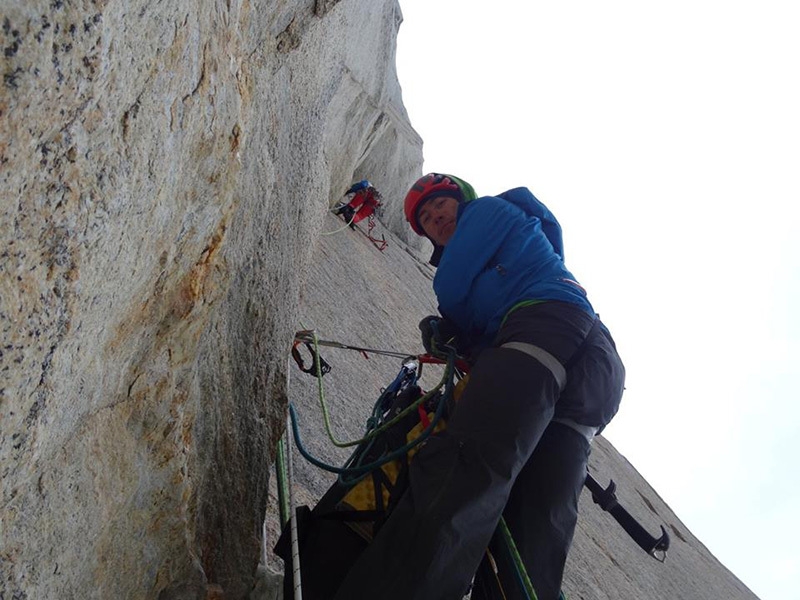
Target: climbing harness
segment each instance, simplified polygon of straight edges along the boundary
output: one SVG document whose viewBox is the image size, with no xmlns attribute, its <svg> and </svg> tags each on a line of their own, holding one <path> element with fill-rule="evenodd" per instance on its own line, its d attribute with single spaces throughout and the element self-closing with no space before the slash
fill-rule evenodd
<svg viewBox="0 0 800 600">
<path fill-rule="evenodd" d="M 469 367 L 457 357 L 452 347 L 446 356 L 414 355 L 393 351 L 359 347 L 317 338 L 316 331 L 306 329 L 296 332 L 293 352 L 299 344 L 305 344 L 313 358 L 313 367 L 307 367 L 295 357 L 301 371 L 314 375 L 318 382 L 319 398 L 328 436 L 335 447 L 356 447 L 342 466 L 330 465 L 311 454 L 303 445 L 295 407 L 289 404 L 289 421 L 297 448 L 304 458 L 319 468 L 337 474 L 337 479 L 313 509 L 303 506 L 292 512 L 291 525 L 287 528 L 282 514 L 283 533 L 274 551 L 285 560 L 287 575 L 284 591 L 287 600 L 300 598 L 289 583 L 300 580 L 300 569 L 308 573 L 303 579 L 307 600 L 329 598 L 338 589 L 351 566 L 371 541 L 407 487 L 410 461 L 428 437 L 446 427 L 446 420 L 468 378 Z M 318 353 L 321 346 L 358 351 L 367 359 L 370 353 L 402 359 L 401 368 L 394 380 L 382 391 L 367 420 L 365 434 L 357 440 L 339 441 L 332 433 L 328 408 L 325 401 L 322 378 L 331 368 Z M 537 597 L 507 525 L 502 517 L 486 555 L 499 596 L 505 599 L 504 585 L 513 585 L 529 600 Z M 591 491 L 595 502 L 612 515 L 641 548 L 663 563 L 669 546 L 669 537 L 663 527 L 659 539 L 652 536 L 617 502 L 613 480 L 605 490 L 588 472 L 585 484 Z M 418 384 L 424 364 L 439 364 L 444 366 L 443 379 L 432 389 L 425 393 Z M 496 551 L 508 557 L 505 578 L 510 575 L 513 583 L 501 581 L 495 558 Z M 280 483 L 282 468 L 278 466 L 280 495 L 286 495 Z M 290 453 L 279 446 L 279 460 Z M 294 579 L 288 577 L 290 564 L 296 575 Z"/>
</svg>

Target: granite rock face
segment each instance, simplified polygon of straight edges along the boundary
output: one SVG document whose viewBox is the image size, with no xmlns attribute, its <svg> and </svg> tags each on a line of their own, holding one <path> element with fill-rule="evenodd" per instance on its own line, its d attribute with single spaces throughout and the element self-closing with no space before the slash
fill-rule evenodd
<svg viewBox="0 0 800 600">
<path fill-rule="evenodd" d="M 7 0 L 0 11 L 2 86 L 0 90 L 0 443 L 0 596 L 7 598 L 242 598 L 249 592 L 258 562 L 269 465 L 284 424 L 287 349 L 297 322 L 300 285 L 327 209 L 364 170 L 390 200 L 421 170 L 421 141 L 407 122 L 394 67 L 395 36 L 402 17 L 396 0 L 193 1 Z M 379 176 L 365 165 L 384 165 Z"/>
</svg>

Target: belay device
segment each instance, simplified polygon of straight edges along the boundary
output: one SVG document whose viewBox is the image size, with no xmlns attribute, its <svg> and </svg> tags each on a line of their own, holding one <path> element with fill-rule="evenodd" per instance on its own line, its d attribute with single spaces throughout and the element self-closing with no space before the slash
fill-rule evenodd
<svg viewBox="0 0 800 600">
<path fill-rule="evenodd" d="M 446 426 L 446 419 L 454 404 L 454 377 L 462 375 L 469 367 L 451 355 L 446 360 L 428 355 L 406 356 L 397 377 L 380 395 L 367 422 L 365 436 L 353 443 L 355 450 L 342 467 L 328 465 L 309 454 L 303 446 L 293 406 L 290 411 L 295 442 L 302 455 L 316 466 L 338 474 L 338 478 L 312 510 L 302 505 L 295 514 L 299 535 L 300 568 L 303 574 L 303 600 L 327 600 L 333 597 L 353 564 L 380 529 L 408 485 L 409 463 L 425 439 Z M 536 598 L 509 534 L 503 520 L 492 540 L 480 569 L 490 569 L 491 576 L 482 579 L 496 583 L 497 590 L 482 590 L 486 597 L 504 598 L 512 586 L 524 598 Z M 652 536 L 617 500 L 613 480 L 606 489 L 588 473 L 585 484 L 589 488 L 595 503 L 611 514 L 642 549 L 661 562 L 665 560 L 670 540 L 662 525 L 660 538 Z M 405 356 L 400 353 L 382 351 L 317 340 L 311 331 L 297 333 L 296 340 L 307 344 L 314 360 L 312 367 L 306 368 L 299 359 L 298 366 L 304 371 L 320 378 L 331 369 L 319 355 L 317 345 L 323 345 L 392 356 Z M 275 553 L 285 560 L 284 599 L 294 599 L 288 524 L 275 547 Z M 443 380 L 432 390 L 424 394 L 418 383 L 424 363 L 445 364 Z"/>
</svg>

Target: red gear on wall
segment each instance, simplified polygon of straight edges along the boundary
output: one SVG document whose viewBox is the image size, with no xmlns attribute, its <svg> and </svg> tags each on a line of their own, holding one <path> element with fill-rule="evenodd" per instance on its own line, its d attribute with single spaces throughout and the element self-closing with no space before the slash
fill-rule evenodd
<svg viewBox="0 0 800 600">
<path fill-rule="evenodd" d="M 374 187 L 370 186 L 368 188 L 358 191 L 347 205 L 355 211 L 355 215 L 351 223 L 355 224 L 375 213 L 375 209 L 380 205 L 380 195 Z"/>
</svg>

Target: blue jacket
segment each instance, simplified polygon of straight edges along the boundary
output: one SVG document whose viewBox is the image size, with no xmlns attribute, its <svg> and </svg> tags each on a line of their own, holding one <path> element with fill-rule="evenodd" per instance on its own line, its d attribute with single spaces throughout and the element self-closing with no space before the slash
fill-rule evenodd
<svg viewBox="0 0 800 600">
<path fill-rule="evenodd" d="M 459 205 L 456 228 L 444 250 L 433 283 L 441 314 L 451 320 L 479 347 L 488 345 L 499 329 L 507 313 L 520 302 L 557 300 L 577 304 L 594 317 L 594 311 L 584 291 L 564 264 L 560 225 L 547 208 L 526 188 L 516 188 L 494 197 L 483 197 Z"/>
</svg>

